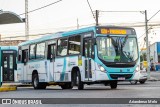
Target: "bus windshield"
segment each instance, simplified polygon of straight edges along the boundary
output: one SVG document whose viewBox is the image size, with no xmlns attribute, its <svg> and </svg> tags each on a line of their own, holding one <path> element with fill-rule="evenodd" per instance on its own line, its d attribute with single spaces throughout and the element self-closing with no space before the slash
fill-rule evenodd
<svg viewBox="0 0 160 107">
<path fill-rule="evenodd" d="M 122 35 L 120 36 L 101 36 L 97 37 L 96 42 L 97 42 L 98 52 L 98 57 L 102 60 L 108 62 L 123 62 L 121 63 L 129 62 L 133 62 L 137 60 L 138 58 L 138 49 L 136 37 L 130 37 L 127 35 Z"/>
</svg>

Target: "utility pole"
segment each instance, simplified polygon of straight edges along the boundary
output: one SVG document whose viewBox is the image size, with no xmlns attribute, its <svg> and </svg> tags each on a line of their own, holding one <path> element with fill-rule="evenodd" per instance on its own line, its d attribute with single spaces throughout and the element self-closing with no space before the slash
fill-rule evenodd
<svg viewBox="0 0 160 107">
<path fill-rule="evenodd" d="M 147 53 L 146 51 L 147 59 L 148 66 L 147 69 L 148 79 L 150 79 L 150 61 L 149 52 L 149 48 L 148 35 L 148 23 L 147 14 L 147 10 L 145 10 L 145 22 L 146 36 L 146 49 Z"/>
<path fill-rule="evenodd" d="M 98 18 L 99 16 L 99 10 L 96 10 L 96 18 L 95 16 L 96 20 L 96 26 L 99 26 Z"/>
<path fill-rule="evenodd" d="M 28 14 L 28 0 L 25 0 L 25 36 L 26 40 L 29 40 L 29 27 Z"/>
<path fill-rule="evenodd" d="M 79 22 L 77 17 L 77 29 L 79 29 Z"/>
</svg>

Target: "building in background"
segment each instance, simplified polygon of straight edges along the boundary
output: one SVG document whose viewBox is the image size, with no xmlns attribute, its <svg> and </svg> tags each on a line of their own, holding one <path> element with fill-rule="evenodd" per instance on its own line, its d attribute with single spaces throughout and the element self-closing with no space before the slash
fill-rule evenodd
<svg viewBox="0 0 160 107">
<path fill-rule="evenodd" d="M 20 43 L 26 41 L 24 40 L 0 40 L 0 46 L 16 46 Z"/>
<path fill-rule="evenodd" d="M 26 41 L 24 40 L 5 40 L 1 39 L 1 33 L 0 36 L 0 46 L 16 46 L 20 43 Z"/>
<path fill-rule="evenodd" d="M 160 42 L 157 42 L 153 43 L 152 46 L 151 44 L 149 48 L 150 52 L 150 55 L 151 67 L 154 67 L 156 71 L 160 71 Z"/>
</svg>

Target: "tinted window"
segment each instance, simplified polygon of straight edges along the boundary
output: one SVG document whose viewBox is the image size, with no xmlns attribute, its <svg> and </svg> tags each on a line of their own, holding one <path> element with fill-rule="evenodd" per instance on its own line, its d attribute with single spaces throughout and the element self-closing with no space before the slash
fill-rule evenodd
<svg viewBox="0 0 160 107">
<path fill-rule="evenodd" d="M 21 55 L 21 49 L 19 49 L 18 52 L 18 61 L 21 61 L 21 57 L 22 53 Z"/>
<path fill-rule="evenodd" d="M 40 58 L 44 58 L 45 56 L 45 43 L 39 43 L 38 45 L 37 43 L 36 54 L 36 59 Z"/>
<path fill-rule="evenodd" d="M 80 52 L 80 41 L 81 43 L 80 35 L 78 35 L 76 36 L 70 37 L 69 40 L 69 54 L 79 54 Z"/>
<path fill-rule="evenodd" d="M 59 39 L 58 41 L 58 45 L 57 49 L 58 47 L 57 52 L 58 57 L 59 56 L 63 56 L 67 55 L 67 42 L 68 42 L 67 38 L 65 39 Z"/>
<path fill-rule="evenodd" d="M 22 63 L 25 63 L 25 65 L 28 61 L 28 49 L 24 50 L 22 50 Z"/>
<path fill-rule="evenodd" d="M 30 59 L 35 59 L 35 45 L 30 45 Z"/>
</svg>

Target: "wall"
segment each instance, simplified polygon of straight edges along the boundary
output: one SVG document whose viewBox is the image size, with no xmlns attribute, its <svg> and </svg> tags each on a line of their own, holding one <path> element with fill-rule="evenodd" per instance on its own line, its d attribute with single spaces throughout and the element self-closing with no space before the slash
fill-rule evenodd
<svg viewBox="0 0 160 107">
<path fill-rule="evenodd" d="M 0 46 L 16 46 L 20 43 L 26 41 L 24 40 L 2 40 L 4 41 L 0 41 Z"/>
<path fill-rule="evenodd" d="M 153 58 L 153 63 L 157 63 L 158 62 L 157 49 L 157 43 L 158 42 L 154 43 L 150 46 L 150 58 Z"/>
</svg>

